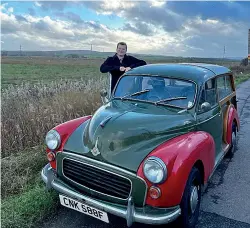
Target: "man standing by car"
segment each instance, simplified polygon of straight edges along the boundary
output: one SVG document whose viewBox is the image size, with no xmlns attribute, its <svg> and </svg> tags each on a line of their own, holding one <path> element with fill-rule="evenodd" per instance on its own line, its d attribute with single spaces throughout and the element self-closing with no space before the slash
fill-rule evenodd
<svg viewBox="0 0 250 228">
<path fill-rule="evenodd" d="M 126 55 L 127 50 L 127 46 L 125 42 L 118 42 L 117 47 L 116 53 L 113 57 L 108 57 L 105 61 L 100 67 L 100 71 L 103 73 L 111 72 L 109 73 L 112 75 L 111 86 L 111 92 L 112 92 L 120 76 L 129 70 L 133 68 L 135 68 L 139 66 L 146 65 L 146 62 L 143 60 L 141 60 L 129 55 Z"/>
</svg>

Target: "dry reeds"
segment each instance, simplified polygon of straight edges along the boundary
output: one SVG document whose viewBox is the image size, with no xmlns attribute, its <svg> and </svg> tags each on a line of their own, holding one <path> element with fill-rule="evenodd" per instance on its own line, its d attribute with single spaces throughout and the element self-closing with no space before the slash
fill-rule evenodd
<svg viewBox="0 0 250 228">
<path fill-rule="evenodd" d="M 82 78 L 81 80 L 75 81 L 64 80 L 53 82 L 49 84 L 45 84 L 41 82 L 37 84 L 24 83 L 17 87 L 12 86 L 2 92 L 2 118 L 1 122 L 2 132 L 1 131 L 2 138 L 1 142 L 2 150 L 2 157 L 8 156 L 22 150 L 38 145 L 44 142 L 44 139 L 46 132 L 56 125 L 74 118 L 86 115 L 90 115 L 101 105 L 100 90 L 108 86 L 108 82 L 107 77 L 102 77 L 98 78 L 85 80 Z"/>
</svg>

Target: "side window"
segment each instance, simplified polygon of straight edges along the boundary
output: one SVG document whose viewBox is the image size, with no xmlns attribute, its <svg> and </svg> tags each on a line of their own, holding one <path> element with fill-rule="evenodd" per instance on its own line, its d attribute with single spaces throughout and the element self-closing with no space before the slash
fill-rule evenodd
<svg viewBox="0 0 250 228">
<path fill-rule="evenodd" d="M 231 79 L 229 75 L 227 75 L 226 77 L 225 75 L 226 86 L 226 90 L 228 95 L 230 95 L 233 91 Z"/>
<path fill-rule="evenodd" d="M 225 76 L 221 76 L 217 78 L 217 87 L 219 100 L 221 100 L 232 93 L 233 89 L 232 88 L 231 79 L 230 81 L 230 76 L 226 75 Z"/>
<path fill-rule="evenodd" d="M 216 90 L 215 83 L 215 79 L 211 79 L 206 82 L 205 85 L 202 90 L 199 102 L 198 108 L 198 112 L 201 112 L 201 107 L 202 103 L 207 102 L 211 105 L 211 107 L 215 106 L 217 103 Z"/>
</svg>

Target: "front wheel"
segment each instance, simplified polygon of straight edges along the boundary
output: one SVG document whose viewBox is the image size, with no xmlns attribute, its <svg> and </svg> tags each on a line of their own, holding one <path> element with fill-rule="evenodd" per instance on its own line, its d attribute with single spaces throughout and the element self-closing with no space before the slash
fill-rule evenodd
<svg viewBox="0 0 250 228">
<path fill-rule="evenodd" d="M 179 219 L 180 226 L 184 228 L 193 228 L 197 225 L 200 210 L 201 192 L 201 187 L 202 183 L 200 171 L 195 167 L 193 167 L 189 175 L 189 176 L 184 192 L 181 203 L 181 209 L 182 213 Z"/>
</svg>

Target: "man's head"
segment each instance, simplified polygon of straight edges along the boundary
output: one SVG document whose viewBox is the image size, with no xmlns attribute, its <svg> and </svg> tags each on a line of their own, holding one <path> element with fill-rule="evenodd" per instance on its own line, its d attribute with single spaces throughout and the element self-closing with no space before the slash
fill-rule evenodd
<svg viewBox="0 0 250 228">
<path fill-rule="evenodd" d="M 122 57 L 126 54 L 127 50 L 127 44 L 124 42 L 119 42 L 117 45 L 117 50 L 116 51 L 118 56 L 121 57 Z"/>
</svg>

